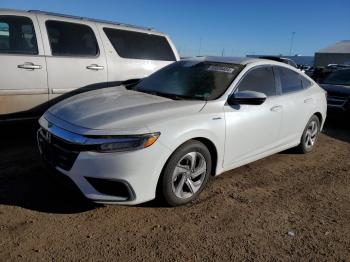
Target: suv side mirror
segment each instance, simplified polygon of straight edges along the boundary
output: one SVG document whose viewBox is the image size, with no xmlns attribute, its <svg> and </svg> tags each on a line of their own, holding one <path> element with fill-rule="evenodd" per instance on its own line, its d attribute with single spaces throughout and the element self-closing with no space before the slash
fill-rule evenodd
<svg viewBox="0 0 350 262">
<path fill-rule="evenodd" d="M 241 104 L 252 105 L 260 105 L 265 102 L 265 101 L 267 97 L 264 93 L 252 91 L 238 91 L 238 92 L 231 94 L 228 98 L 227 103 L 230 105 L 237 105 Z"/>
</svg>

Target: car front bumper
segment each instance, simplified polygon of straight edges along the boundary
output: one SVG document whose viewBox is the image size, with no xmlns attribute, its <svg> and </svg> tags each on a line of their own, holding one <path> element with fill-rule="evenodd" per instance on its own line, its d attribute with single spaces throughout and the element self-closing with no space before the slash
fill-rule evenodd
<svg viewBox="0 0 350 262">
<path fill-rule="evenodd" d="M 151 146 L 144 149 L 132 151 L 111 153 L 103 153 L 86 151 L 78 152 L 69 152 L 60 144 L 53 139 L 48 142 L 38 131 L 38 142 L 39 150 L 44 161 L 63 175 L 69 177 L 78 187 L 85 197 L 97 203 L 109 203 L 132 205 L 149 201 L 155 198 L 157 185 L 162 169 L 171 153 L 169 149 L 157 141 Z M 47 147 L 58 147 L 49 153 Z M 55 161 L 51 160 L 55 157 Z"/>
</svg>

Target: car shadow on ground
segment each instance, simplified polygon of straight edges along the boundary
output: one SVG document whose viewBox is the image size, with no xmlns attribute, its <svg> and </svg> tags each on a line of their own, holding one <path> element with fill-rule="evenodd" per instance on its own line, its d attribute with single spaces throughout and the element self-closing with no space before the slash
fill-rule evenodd
<svg viewBox="0 0 350 262">
<path fill-rule="evenodd" d="M 52 172 L 44 167 L 41 161 L 36 145 L 36 132 L 38 125 L 36 121 L 29 121 L 27 122 L 19 122 L 0 125 L 1 134 L 0 141 L 0 205 L 16 206 L 47 213 L 63 213 L 67 214 L 85 212 L 99 207 L 99 205 L 94 204 L 86 199 L 84 197 L 77 188 L 63 179 L 62 180 L 54 176 Z"/>
</svg>

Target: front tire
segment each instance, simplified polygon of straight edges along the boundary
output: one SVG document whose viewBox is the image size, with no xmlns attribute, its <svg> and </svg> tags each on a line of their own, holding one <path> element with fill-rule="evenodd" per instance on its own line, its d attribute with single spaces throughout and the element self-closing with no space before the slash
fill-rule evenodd
<svg viewBox="0 0 350 262">
<path fill-rule="evenodd" d="M 301 138 L 301 141 L 297 148 L 300 154 L 301 153 L 305 154 L 311 152 L 314 148 L 318 138 L 320 131 L 320 122 L 319 118 L 315 115 L 313 115 L 310 119 L 305 128 L 303 134 Z"/>
<path fill-rule="evenodd" d="M 211 155 L 207 147 L 202 143 L 195 140 L 191 140 L 179 147 L 172 155 L 168 161 L 164 169 L 159 185 L 160 186 L 159 191 L 161 197 L 169 206 L 177 206 L 187 204 L 197 198 L 207 183 L 210 176 L 212 165 Z"/>
</svg>

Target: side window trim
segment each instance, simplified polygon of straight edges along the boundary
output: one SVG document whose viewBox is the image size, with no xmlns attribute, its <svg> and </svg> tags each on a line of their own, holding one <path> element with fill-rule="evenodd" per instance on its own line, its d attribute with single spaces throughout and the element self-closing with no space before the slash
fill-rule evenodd
<svg viewBox="0 0 350 262">
<path fill-rule="evenodd" d="M 281 81 L 279 72 L 278 67 L 279 66 L 273 66 L 273 69 L 275 77 L 276 88 L 279 96 L 282 96 L 283 94 Z"/>
<path fill-rule="evenodd" d="M 280 73 L 278 69 L 279 68 L 284 68 L 293 72 L 299 75 L 299 77 L 304 77 L 297 72 L 286 67 L 280 66 L 274 66 L 274 70 L 278 79 L 279 89 L 280 89 L 280 93 L 282 96 L 287 95 L 294 94 L 300 92 L 301 92 L 308 89 L 312 84 L 308 79 L 307 79 L 311 84 L 306 89 L 303 85 L 301 78 L 300 78 L 302 89 L 297 90 L 284 93 L 283 92 L 282 83 Z"/>
<path fill-rule="evenodd" d="M 49 18 L 44 21 L 48 43 L 50 48 L 50 52 L 52 57 L 60 58 L 99 58 L 101 54 L 100 49 L 99 43 L 95 33 L 92 27 L 89 25 L 81 23 L 75 22 L 66 21 L 54 19 Z M 96 55 L 92 56 L 93 55 L 76 55 L 70 54 L 66 55 L 62 54 L 58 55 L 57 54 L 53 54 L 50 38 L 49 31 L 48 32 L 47 22 L 52 22 L 50 21 L 55 22 L 70 24 L 79 25 L 88 27 L 91 31 L 92 33 L 97 46 L 97 51 Z"/>
<path fill-rule="evenodd" d="M 245 77 L 252 71 L 256 69 L 262 68 L 269 67 L 271 68 L 273 73 L 275 85 L 276 91 L 276 95 L 271 96 L 271 95 L 266 97 L 268 98 L 275 97 L 280 95 L 279 92 L 278 85 L 277 87 L 278 82 L 273 65 L 257 65 L 247 70 L 242 76 L 238 82 L 233 89 L 230 95 L 231 95 L 237 91 L 240 84 Z"/>
<path fill-rule="evenodd" d="M 0 15 L 0 19 L 3 18 L 7 17 L 10 18 L 17 18 L 26 19 L 31 22 L 30 23 L 32 27 L 34 39 L 35 41 L 35 48 L 34 52 L 28 53 L 30 52 L 0 52 L 0 55 L 16 55 L 35 56 L 39 56 L 39 52 L 38 37 L 42 37 L 41 36 L 37 34 L 37 32 L 35 28 L 35 23 L 31 17 L 20 15 Z"/>
<path fill-rule="evenodd" d="M 302 80 L 303 89 L 306 90 L 310 88 L 313 84 L 311 81 L 302 75 L 300 73 L 300 77 L 302 78 L 301 82 Z M 306 88 L 304 85 L 304 81 L 307 81 L 308 84 Z"/>
</svg>

